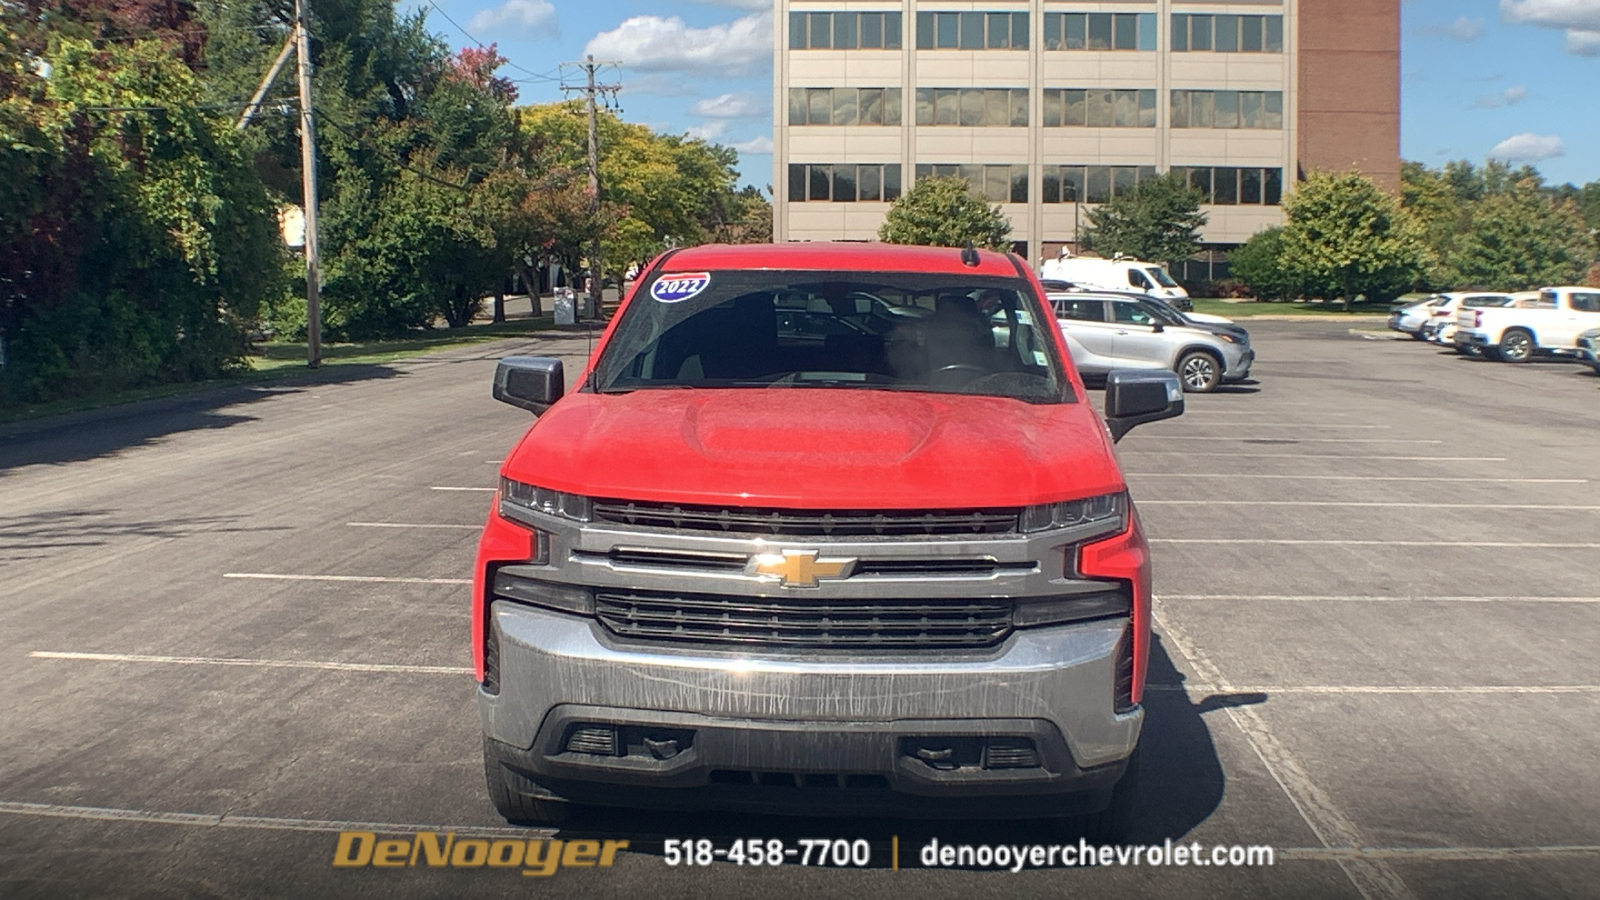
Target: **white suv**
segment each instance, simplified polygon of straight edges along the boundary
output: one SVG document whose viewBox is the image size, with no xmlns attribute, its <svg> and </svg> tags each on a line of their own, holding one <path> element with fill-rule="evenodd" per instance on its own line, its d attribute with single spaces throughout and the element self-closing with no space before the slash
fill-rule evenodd
<svg viewBox="0 0 1600 900">
<path fill-rule="evenodd" d="M 1224 382 L 1247 379 L 1255 356 L 1249 344 L 1248 333 L 1237 326 L 1205 326 L 1190 323 L 1141 298 L 1084 293 L 1048 295 L 1076 366 L 1085 376 L 1100 376 L 1120 368 L 1168 369 L 1177 372 L 1187 392 L 1211 392 Z"/>
</svg>

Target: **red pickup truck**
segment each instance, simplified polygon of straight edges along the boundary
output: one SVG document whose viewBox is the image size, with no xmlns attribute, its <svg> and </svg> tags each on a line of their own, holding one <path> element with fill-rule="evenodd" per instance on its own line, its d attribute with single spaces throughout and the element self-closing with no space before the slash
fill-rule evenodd
<svg viewBox="0 0 1600 900">
<path fill-rule="evenodd" d="M 476 560 L 472 632 L 489 797 L 509 822 L 556 824 L 584 805 L 933 817 L 1084 817 L 1090 836 L 1115 840 L 1131 821 L 1150 626 L 1149 553 L 1112 446 L 1132 426 L 1182 413 L 1183 391 L 1170 371 L 1112 372 L 1104 421 L 1092 407 L 1035 277 L 1019 257 L 972 250 L 856 244 L 709 246 L 666 253 L 646 268 L 568 393 L 560 360 L 519 356 L 498 364 L 493 395 L 539 417 L 506 460 Z"/>
</svg>

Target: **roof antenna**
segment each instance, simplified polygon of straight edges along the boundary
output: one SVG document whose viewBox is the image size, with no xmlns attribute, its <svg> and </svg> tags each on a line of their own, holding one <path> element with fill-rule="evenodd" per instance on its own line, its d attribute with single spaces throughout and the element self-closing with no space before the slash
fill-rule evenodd
<svg viewBox="0 0 1600 900">
<path fill-rule="evenodd" d="M 980 263 L 980 258 L 973 242 L 969 240 L 966 247 L 961 252 L 961 260 L 963 264 L 968 267 L 977 267 Z"/>
</svg>

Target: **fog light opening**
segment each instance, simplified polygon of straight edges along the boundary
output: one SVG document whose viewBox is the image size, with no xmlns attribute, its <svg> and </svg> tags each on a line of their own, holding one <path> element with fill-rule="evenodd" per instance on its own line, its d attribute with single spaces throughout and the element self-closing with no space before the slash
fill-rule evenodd
<svg viewBox="0 0 1600 900">
<path fill-rule="evenodd" d="M 612 727 L 603 725 L 582 725 L 573 728 L 569 733 L 565 745 L 565 751 L 602 756 L 616 756 L 618 743 L 616 730 Z"/>
</svg>

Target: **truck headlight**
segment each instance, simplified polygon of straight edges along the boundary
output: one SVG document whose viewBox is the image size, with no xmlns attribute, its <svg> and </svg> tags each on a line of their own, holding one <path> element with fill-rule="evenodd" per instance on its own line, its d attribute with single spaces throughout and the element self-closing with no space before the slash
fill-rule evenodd
<svg viewBox="0 0 1600 900">
<path fill-rule="evenodd" d="M 556 491 L 501 477 L 499 494 L 501 502 L 522 509 L 579 522 L 589 522 L 592 515 L 592 503 L 588 497 Z"/>
<path fill-rule="evenodd" d="M 1126 524 L 1127 494 L 1120 492 L 1083 499 L 1026 507 L 1021 517 L 1021 528 L 1024 533 L 1070 528 L 1100 523 L 1105 527 L 1095 530 L 1096 534 L 1112 534 L 1121 532 Z"/>
</svg>

